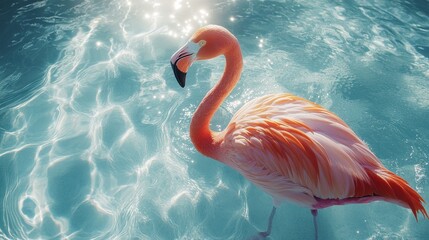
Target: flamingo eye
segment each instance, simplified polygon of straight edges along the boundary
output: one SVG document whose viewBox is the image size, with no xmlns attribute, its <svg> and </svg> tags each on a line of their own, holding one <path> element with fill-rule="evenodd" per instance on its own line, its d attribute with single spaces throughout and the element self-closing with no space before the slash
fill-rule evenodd
<svg viewBox="0 0 429 240">
<path fill-rule="evenodd" d="M 204 40 L 200 40 L 198 43 L 200 47 L 204 46 L 206 43 L 206 41 Z"/>
</svg>

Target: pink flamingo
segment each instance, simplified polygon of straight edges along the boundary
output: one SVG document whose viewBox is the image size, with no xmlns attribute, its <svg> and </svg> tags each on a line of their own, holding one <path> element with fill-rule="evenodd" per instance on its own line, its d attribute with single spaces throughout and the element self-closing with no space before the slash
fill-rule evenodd
<svg viewBox="0 0 429 240">
<path fill-rule="evenodd" d="M 364 142 L 336 115 L 316 104 L 301 98 L 288 94 L 271 94 L 248 102 L 235 114 L 226 128 L 220 132 L 211 131 L 209 125 L 215 112 L 237 83 L 240 77 L 243 65 L 240 47 L 236 38 L 224 27 L 209 25 L 196 31 L 189 41 L 171 57 L 171 63 L 176 78 L 181 87 L 185 86 L 186 73 L 194 61 L 214 58 L 224 54 L 226 61 L 226 67 L 220 80 L 206 95 L 195 112 L 191 122 L 190 135 L 192 141 L 198 151 L 235 169 L 256 185 L 272 196 L 274 205 L 268 221 L 268 229 L 259 235 L 265 237 L 270 234 L 274 215 L 279 204 L 286 200 L 298 203 L 311 209 L 316 239 L 318 235 L 316 216 L 318 209 L 339 205 L 358 203 L 367 203 L 381 200 L 397 204 L 412 210 L 417 221 L 417 213 L 421 212 L 424 217 L 429 218 L 428 214 L 423 206 L 424 200 L 405 180 L 385 168 Z"/>
</svg>

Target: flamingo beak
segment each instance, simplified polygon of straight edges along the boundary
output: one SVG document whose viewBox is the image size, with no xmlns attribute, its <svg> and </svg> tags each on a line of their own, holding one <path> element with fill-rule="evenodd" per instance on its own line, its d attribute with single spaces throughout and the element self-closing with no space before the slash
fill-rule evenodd
<svg viewBox="0 0 429 240">
<path fill-rule="evenodd" d="M 185 72 L 181 71 L 177 65 L 177 60 L 175 63 L 171 62 L 170 61 L 174 74 L 174 75 L 180 86 L 183 88 L 185 87 L 186 80 L 186 76 L 187 72 Z"/>
<path fill-rule="evenodd" d="M 171 56 L 170 63 L 171 64 L 174 74 L 174 75 L 180 86 L 183 88 L 185 87 L 186 79 L 186 75 L 189 68 L 196 59 L 196 55 L 199 49 L 199 45 L 198 44 L 191 41 L 190 41 Z"/>
</svg>

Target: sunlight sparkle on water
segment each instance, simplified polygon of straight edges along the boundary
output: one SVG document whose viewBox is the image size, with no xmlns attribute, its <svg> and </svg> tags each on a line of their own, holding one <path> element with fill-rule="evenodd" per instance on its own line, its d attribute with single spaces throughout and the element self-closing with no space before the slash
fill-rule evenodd
<svg viewBox="0 0 429 240">
<path fill-rule="evenodd" d="M 167 34 L 172 37 L 177 38 L 177 37 L 184 38 L 188 37 L 194 30 L 200 26 L 206 25 L 209 21 L 209 13 L 205 7 L 204 2 L 195 0 L 193 1 L 187 1 L 177 0 L 172 4 L 169 0 L 153 1 L 147 0 L 138 8 L 144 9 L 142 15 L 145 21 L 152 21 L 156 20 L 157 24 L 163 24 L 168 26 Z"/>
</svg>

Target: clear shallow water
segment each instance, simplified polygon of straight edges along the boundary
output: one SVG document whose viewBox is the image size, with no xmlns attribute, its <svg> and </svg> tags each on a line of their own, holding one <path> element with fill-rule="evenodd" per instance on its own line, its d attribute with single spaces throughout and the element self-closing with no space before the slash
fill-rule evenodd
<svg viewBox="0 0 429 240">
<path fill-rule="evenodd" d="M 224 62 L 222 58 L 195 64 L 188 73 L 187 88 L 180 89 L 170 69 L 169 58 L 197 27 L 209 23 L 220 24 L 230 29 L 241 41 L 245 65 L 242 79 L 212 121 L 212 129 L 223 129 L 234 112 L 250 99 L 273 92 L 291 92 L 319 103 L 342 117 L 371 148 L 387 167 L 403 177 L 429 202 L 429 21 L 429 3 L 425 1 L 338 1 L 196 1 L 82 1 L 23 1 L 19 3 L 4 1 L 0 4 L 1 35 L 0 42 L 0 239 L 244 239 L 264 229 L 271 207 L 271 199 L 232 170 L 197 153 L 191 144 L 188 135 L 190 118 L 200 100 L 221 75 Z M 410 211 L 388 203 L 334 207 L 319 212 L 320 239 L 426 239 L 429 234 L 429 220 L 415 221 Z M 271 239 L 308 239 L 313 237 L 311 214 L 308 210 L 292 204 L 285 204 L 277 210 Z"/>
</svg>

